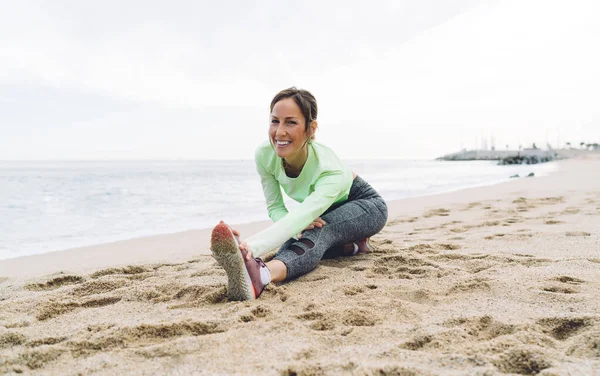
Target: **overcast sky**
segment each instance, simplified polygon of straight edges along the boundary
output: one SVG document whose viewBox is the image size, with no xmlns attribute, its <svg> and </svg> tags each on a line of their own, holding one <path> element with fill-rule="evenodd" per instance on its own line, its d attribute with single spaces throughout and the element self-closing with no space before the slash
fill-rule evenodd
<svg viewBox="0 0 600 376">
<path fill-rule="evenodd" d="M 279 90 L 294 85 L 312 91 L 320 104 L 318 140 L 334 148 L 342 158 L 430 158 L 465 147 L 472 148 L 493 136 L 496 147 L 564 142 L 600 142 L 600 3 L 596 0 L 493 0 L 285 1 L 27 1 L 0 1 L 0 160 L 86 159 L 252 159 L 254 147 L 267 138 L 269 102 Z"/>
</svg>

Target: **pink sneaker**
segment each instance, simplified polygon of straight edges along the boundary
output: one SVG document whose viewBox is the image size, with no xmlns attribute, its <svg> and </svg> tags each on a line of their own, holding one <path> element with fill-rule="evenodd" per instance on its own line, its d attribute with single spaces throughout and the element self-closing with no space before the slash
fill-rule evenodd
<svg viewBox="0 0 600 376">
<path fill-rule="evenodd" d="M 366 238 L 358 241 L 353 242 L 358 247 L 355 247 L 354 255 L 360 253 L 369 253 L 373 252 L 374 248 L 370 242 L 370 238 Z"/>
<path fill-rule="evenodd" d="M 344 246 L 343 253 L 344 256 L 353 256 L 357 254 L 368 253 L 373 252 L 374 249 L 370 242 L 369 238 L 365 238 L 360 240 L 349 243 Z"/>
<path fill-rule="evenodd" d="M 228 296 L 229 300 L 253 300 L 259 297 L 268 282 L 261 278 L 261 268 L 267 268 L 264 262 L 258 258 L 247 261 L 245 257 L 247 252 L 239 249 L 239 238 L 234 235 L 230 227 L 221 221 L 213 230 L 211 236 L 211 248 L 212 254 L 219 264 L 226 271 L 228 278 Z"/>
</svg>

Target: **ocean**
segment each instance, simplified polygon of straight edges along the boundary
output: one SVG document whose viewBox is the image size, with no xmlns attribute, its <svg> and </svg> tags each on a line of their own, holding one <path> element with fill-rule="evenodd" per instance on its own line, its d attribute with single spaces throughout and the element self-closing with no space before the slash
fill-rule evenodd
<svg viewBox="0 0 600 376">
<path fill-rule="evenodd" d="M 221 218 L 229 223 L 245 223 L 268 219 L 259 179 L 251 160 L 228 161 L 0 161 L 0 260 L 151 235 L 213 227 Z M 427 195 L 506 181 L 513 174 L 525 175 L 533 171 L 537 176 L 546 175 L 558 167 L 554 164 L 497 166 L 495 162 L 487 161 L 456 162 L 416 160 L 347 160 L 353 170 L 371 184 L 387 200 Z M 285 204 L 292 208 L 296 203 L 288 199 Z"/>
</svg>

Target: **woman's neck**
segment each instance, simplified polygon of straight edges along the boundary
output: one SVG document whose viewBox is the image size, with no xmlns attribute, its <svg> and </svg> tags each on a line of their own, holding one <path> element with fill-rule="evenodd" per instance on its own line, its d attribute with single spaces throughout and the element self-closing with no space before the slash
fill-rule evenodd
<svg viewBox="0 0 600 376">
<path fill-rule="evenodd" d="M 285 158 L 286 165 L 292 170 L 295 171 L 301 171 L 306 162 L 308 158 L 308 148 L 306 145 L 304 148 L 299 151 L 297 155 L 296 155 L 291 158 Z"/>
</svg>

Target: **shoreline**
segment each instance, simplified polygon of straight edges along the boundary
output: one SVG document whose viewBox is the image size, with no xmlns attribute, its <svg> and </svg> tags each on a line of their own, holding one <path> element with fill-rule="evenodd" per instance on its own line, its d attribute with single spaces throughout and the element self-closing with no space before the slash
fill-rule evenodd
<svg viewBox="0 0 600 376">
<path fill-rule="evenodd" d="M 26 279 L 51 273 L 66 272 L 84 273 L 107 267 L 166 262 L 181 262 L 199 255 L 210 255 L 209 242 L 211 227 L 151 235 L 53 251 L 38 254 L 21 256 L 7 259 L 0 259 L 0 278 Z M 419 209 L 428 209 L 428 201 L 433 200 L 432 206 L 439 205 L 438 202 L 451 202 L 454 195 L 462 196 L 462 192 L 466 192 L 490 189 L 494 187 L 519 183 L 525 176 L 517 179 L 513 179 L 480 184 L 464 188 L 459 188 L 431 194 L 412 196 L 387 202 L 389 209 L 389 220 L 400 215 L 414 215 Z M 270 220 L 230 224 L 245 237 L 257 233 L 271 224 Z M 564 165 L 582 159 L 576 158 L 549 162 L 557 164 L 557 169 L 544 176 L 537 176 L 532 179 L 544 179 L 560 173 Z M 411 208 L 408 213 L 406 208 Z"/>
<path fill-rule="evenodd" d="M 194 220 L 189 218 L 182 222 L 174 218 L 177 225 L 160 217 L 146 218 L 133 213 L 130 219 L 114 216 L 114 227 L 109 223 L 104 224 L 109 226 L 93 234 L 70 236 L 69 232 L 59 231 L 53 236 L 47 234 L 46 239 L 27 232 L 26 228 L 12 228 L 17 233 L 7 237 L 7 243 L 1 253 L 0 261 L 69 250 L 86 248 L 135 239 L 174 234 L 211 228 L 220 219 L 228 219 L 232 213 L 227 207 L 222 207 L 223 212 L 230 213 L 222 217 L 215 217 L 216 211 L 209 216 L 201 214 Z M 425 173 L 427 184 L 416 183 L 420 178 L 403 181 L 398 181 L 392 176 L 390 181 L 378 179 L 377 174 L 366 179 L 389 201 L 400 200 L 434 195 L 472 188 L 499 184 L 507 181 L 515 174 L 524 176 L 534 171 L 537 176 L 544 176 L 557 168 L 557 164 L 549 164 L 541 167 L 537 166 L 509 167 L 507 171 L 504 167 L 488 166 L 489 161 L 481 161 L 484 165 L 475 165 L 467 164 L 455 171 L 467 181 L 459 178 L 450 179 L 446 177 L 439 183 L 435 172 Z M 261 200 L 256 199 L 252 211 L 236 216 L 234 221 L 229 218 L 228 222 L 239 224 L 250 224 L 254 222 L 269 221 Z M 424 161 L 437 165 L 439 169 L 446 169 L 445 164 L 453 171 L 452 162 Z M 70 220 L 69 216 L 54 219 L 59 223 Z M 53 222 L 54 218 L 45 218 L 43 221 Z M 9 209 L 8 217 L 12 216 Z M 378 183 L 383 186 L 378 189 Z M 460 170 L 468 172 L 462 174 Z M 355 166 L 362 169 L 366 167 Z M 398 176 L 403 176 L 399 171 Z M 117 222 L 122 219 L 122 224 Z M 198 210 L 202 210 L 202 204 Z M 43 224 L 42 218 L 39 223 Z"/>
</svg>

